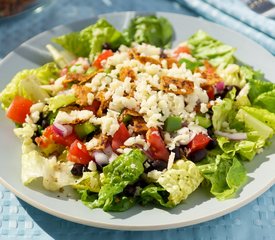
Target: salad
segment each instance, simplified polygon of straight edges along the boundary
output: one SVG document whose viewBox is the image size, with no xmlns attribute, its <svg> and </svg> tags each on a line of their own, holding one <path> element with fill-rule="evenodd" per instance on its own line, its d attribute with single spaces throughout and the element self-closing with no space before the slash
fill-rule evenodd
<svg viewBox="0 0 275 240">
<path fill-rule="evenodd" d="M 250 161 L 269 144 L 275 130 L 275 84 L 264 80 L 263 74 L 249 66 L 239 63 L 234 56 L 235 48 L 223 43 L 200 30 L 195 33 L 175 48 L 171 48 L 173 29 L 168 20 L 162 17 L 146 16 L 133 18 L 128 28 L 120 32 L 104 19 L 99 19 L 96 23 L 78 31 L 54 38 L 53 43 L 46 46 L 53 58 L 53 62 L 48 63 L 36 69 L 27 69 L 17 73 L 11 81 L 0 94 L 0 100 L 8 118 L 15 123 L 14 133 L 22 140 L 22 183 L 28 185 L 39 178 L 43 178 L 43 187 L 51 191 L 59 191 L 68 186 L 75 189 L 83 203 L 90 208 L 101 208 L 105 211 L 125 211 L 136 204 L 160 206 L 171 208 L 181 204 L 193 192 L 200 187 L 206 189 L 219 200 L 223 200 L 234 197 L 245 183 L 247 178 L 245 162 Z"/>
</svg>

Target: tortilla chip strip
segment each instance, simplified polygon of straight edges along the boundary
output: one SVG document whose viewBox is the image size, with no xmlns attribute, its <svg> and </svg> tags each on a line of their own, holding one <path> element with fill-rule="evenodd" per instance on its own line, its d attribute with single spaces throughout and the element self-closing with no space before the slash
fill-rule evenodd
<svg viewBox="0 0 275 240">
<path fill-rule="evenodd" d="M 98 74 L 98 73 L 103 71 L 103 69 L 99 69 L 101 70 L 98 70 L 89 74 L 72 73 L 67 73 L 66 78 L 63 82 L 63 83 L 78 82 L 81 84 L 82 84 L 88 81 L 92 80 L 92 78 Z"/>
<path fill-rule="evenodd" d="M 131 59 L 132 58 L 133 58 L 139 61 L 140 63 L 145 64 L 148 62 L 152 64 L 161 65 L 161 62 L 158 60 L 154 58 L 147 56 L 141 56 L 140 53 L 138 53 L 135 49 L 131 49 L 129 54 Z"/>
<path fill-rule="evenodd" d="M 104 150 L 107 146 L 109 142 L 109 138 L 108 136 L 103 134 L 100 134 L 93 137 L 96 138 L 98 141 L 97 145 L 95 147 L 94 146 L 92 150 Z"/>
<path fill-rule="evenodd" d="M 104 91 L 100 91 L 96 93 L 95 99 L 99 101 L 100 103 L 100 105 L 96 115 L 98 116 L 96 117 L 102 117 L 102 116 L 104 112 L 108 107 L 111 100 L 111 98 L 107 99 L 105 97 L 105 93 Z"/>
<path fill-rule="evenodd" d="M 120 81 L 124 81 L 126 77 L 132 78 L 131 79 L 131 81 L 133 81 L 137 79 L 136 73 L 129 67 L 122 67 L 120 70 L 119 75 L 119 79 Z"/>
<path fill-rule="evenodd" d="M 165 92 L 170 92 L 174 93 L 178 95 L 188 95 L 193 93 L 194 89 L 194 84 L 192 81 L 186 80 L 179 78 L 168 76 L 162 76 L 161 79 L 161 90 Z M 170 85 L 175 85 L 177 88 L 177 90 L 172 90 L 170 87 Z"/>
<path fill-rule="evenodd" d="M 206 82 L 201 84 L 202 89 L 203 88 L 207 86 L 212 86 L 219 82 L 223 81 L 223 80 L 216 72 L 216 68 L 211 65 L 208 61 L 206 61 L 204 62 L 205 70 L 203 71 L 199 71 L 201 74 L 202 78 L 206 79 Z"/>
<path fill-rule="evenodd" d="M 118 122 L 122 122 L 125 116 L 129 115 L 133 117 L 139 117 L 143 116 L 139 113 L 133 110 L 129 109 L 124 109 L 122 113 L 120 115 L 118 120 L 120 121 Z"/>
<path fill-rule="evenodd" d="M 92 90 L 88 87 L 84 85 L 81 85 L 75 84 L 71 87 L 74 89 L 76 98 L 76 103 L 80 105 L 81 106 L 87 106 L 88 104 L 88 100 L 87 96 L 91 91 Z"/>
<path fill-rule="evenodd" d="M 148 130 L 148 126 L 147 128 L 146 123 L 144 119 L 142 118 L 144 117 L 134 117 L 133 120 L 133 131 L 136 133 L 142 133 L 147 131 Z"/>
</svg>

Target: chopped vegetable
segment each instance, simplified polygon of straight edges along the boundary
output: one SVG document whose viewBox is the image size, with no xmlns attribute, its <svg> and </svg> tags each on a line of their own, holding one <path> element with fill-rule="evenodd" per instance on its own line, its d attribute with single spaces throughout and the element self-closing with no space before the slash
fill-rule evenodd
<svg viewBox="0 0 275 240">
<path fill-rule="evenodd" d="M 96 128 L 93 124 L 89 122 L 85 122 L 85 123 L 75 125 L 74 127 L 74 131 L 79 138 L 82 139 L 84 138 L 89 134 L 96 130 Z"/>
<path fill-rule="evenodd" d="M 8 118 L 9 118 L 13 121 L 20 124 L 24 123 L 25 121 L 26 116 L 30 114 L 30 109 L 33 104 L 34 103 L 30 100 L 20 96 L 16 96 L 11 103 L 8 109 L 6 114 Z"/>
<path fill-rule="evenodd" d="M 181 128 L 182 128 L 182 119 L 180 117 L 174 116 L 170 116 L 165 120 L 164 125 L 164 130 L 169 132 L 173 132 Z"/>
</svg>

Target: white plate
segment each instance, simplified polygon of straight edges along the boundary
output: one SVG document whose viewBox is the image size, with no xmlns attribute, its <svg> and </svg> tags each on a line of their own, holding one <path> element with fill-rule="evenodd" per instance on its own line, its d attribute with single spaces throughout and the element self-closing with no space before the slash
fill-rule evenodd
<svg viewBox="0 0 275 240">
<path fill-rule="evenodd" d="M 218 217 L 237 209 L 251 201 L 261 194 L 273 185 L 275 181 L 275 141 L 251 162 L 246 164 L 248 171 L 249 181 L 235 198 L 224 201 L 218 201 L 202 189 L 197 190 L 182 204 L 171 210 L 137 206 L 123 213 L 107 213 L 99 209 L 90 210 L 79 201 L 69 198 L 64 194 L 58 197 L 59 194 L 46 191 L 38 185 L 29 188 L 22 185 L 20 179 L 21 163 L 21 143 L 13 134 L 13 124 L 5 116 L 4 111 L 0 111 L 0 154 L 1 158 L 0 177 L 1 183 L 26 202 L 48 213 L 71 221 L 93 226 L 113 229 L 130 230 L 149 230 L 173 228 L 199 223 Z M 203 29 L 214 37 L 237 48 L 236 56 L 241 61 L 263 71 L 268 80 L 275 80 L 274 57 L 259 45 L 243 36 L 228 29 L 201 19 L 170 13 L 157 13 L 156 16 L 164 16 L 170 20 L 175 30 L 174 45 L 186 39 L 199 29 Z M 64 26 L 60 26 L 48 31 L 44 32 L 29 40 L 11 53 L 1 62 L 0 67 L 1 78 L 0 89 L 3 89 L 15 73 L 26 68 L 33 68 L 52 60 L 44 47 L 52 37 L 80 29 L 96 21 L 96 18 L 87 20 Z M 125 28 L 129 22 L 137 13 L 131 12 L 101 15 L 119 29 Z"/>
</svg>

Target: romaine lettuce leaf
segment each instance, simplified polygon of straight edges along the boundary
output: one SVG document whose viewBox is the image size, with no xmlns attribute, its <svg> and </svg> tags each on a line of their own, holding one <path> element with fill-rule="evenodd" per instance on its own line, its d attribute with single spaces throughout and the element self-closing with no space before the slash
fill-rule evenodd
<svg viewBox="0 0 275 240">
<path fill-rule="evenodd" d="M 45 98 L 50 97 L 46 90 L 42 89 L 41 85 L 49 84 L 51 80 L 54 80 L 59 77 L 59 71 L 60 71 L 57 67 L 55 63 L 48 63 L 36 69 L 24 70 L 16 74 L 9 84 L 5 88 L 0 95 L 0 100 L 4 109 L 7 109 L 16 95 L 22 96 L 36 102 L 40 100 L 44 100 Z"/>
<path fill-rule="evenodd" d="M 236 117 L 237 120 L 245 123 L 245 127 L 247 130 L 248 131 L 252 131 L 257 132 L 257 135 L 261 137 L 264 141 L 265 140 L 271 137 L 273 137 L 272 136 L 274 132 L 272 128 L 270 127 L 265 123 L 259 120 L 247 112 L 243 109 L 240 109 L 237 114 Z"/>
<path fill-rule="evenodd" d="M 240 187 L 245 183 L 247 178 L 245 169 L 241 162 L 235 157 L 230 157 L 225 154 L 219 155 L 214 155 L 208 154 L 207 158 L 202 161 L 202 162 L 197 165 L 201 173 L 204 177 L 210 186 L 210 191 L 217 199 L 222 200 L 227 199 L 234 196 Z"/>
<path fill-rule="evenodd" d="M 143 203 L 149 203 L 150 199 L 158 202 L 162 205 L 166 207 L 171 207 L 175 206 L 187 198 L 193 191 L 197 189 L 200 184 L 203 180 L 203 178 L 200 173 L 198 169 L 194 163 L 190 161 L 179 160 L 174 163 L 170 169 L 161 173 L 156 181 L 156 183 L 160 185 L 163 189 L 159 187 L 151 185 L 144 189 L 141 194 L 141 197 L 144 197 L 145 199 Z M 166 199 L 163 198 L 163 194 L 160 193 L 165 193 L 166 190 L 169 195 L 166 194 Z M 147 176 L 150 178 L 150 171 Z"/>
<path fill-rule="evenodd" d="M 223 63 L 227 65 L 227 64 L 235 62 L 234 61 L 234 57 L 233 55 L 236 49 L 217 40 L 212 37 L 205 32 L 201 30 L 199 30 L 189 38 L 187 42 L 188 46 L 190 46 L 192 51 L 192 55 L 196 58 L 201 60 L 205 60 L 208 59 L 208 60 L 212 65 L 217 66 Z"/>
<path fill-rule="evenodd" d="M 266 92 L 265 92 L 261 94 L 254 100 L 253 104 L 264 108 L 273 113 L 275 113 L 275 88 L 273 90 Z M 275 86 L 275 84 L 273 84 L 274 86 Z"/>
<path fill-rule="evenodd" d="M 217 104 L 212 107 L 213 113 L 212 120 L 213 126 L 215 130 L 220 130 L 223 128 L 223 124 L 227 119 L 231 110 L 232 110 L 233 106 L 233 102 L 232 100 L 228 98 L 224 98 L 221 102 Z"/>
<path fill-rule="evenodd" d="M 92 192 L 99 192 L 101 186 L 100 177 L 99 173 L 96 171 L 93 171 L 89 172 L 83 172 L 83 176 L 76 181 L 73 185 L 74 188 L 80 190 L 88 190 Z"/>
<path fill-rule="evenodd" d="M 124 35 L 128 42 L 147 43 L 158 47 L 167 48 L 171 46 L 171 42 L 173 35 L 173 29 L 171 25 L 167 19 L 163 17 L 149 16 L 142 16 L 132 19 L 132 20 L 128 28 L 124 31 Z"/>
<path fill-rule="evenodd" d="M 257 145 L 255 142 L 247 140 L 235 141 L 230 141 L 228 138 L 219 136 L 218 135 L 217 139 L 219 147 L 223 150 L 223 152 L 227 154 L 229 156 L 234 157 L 236 153 L 237 153 L 241 155 L 243 159 L 252 160 L 256 154 L 258 149 L 257 150 Z"/>
<path fill-rule="evenodd" d="M 85 201 L 84 204 L 91 208 L 102 207 L 105 212 L 111 209 L 116 211 L 125 210 L 127 209 L 122 209 L 112 207 L 116 204 L 119 204 L 120 200 L 125 201 L 120 207 L 133 206 L 129 203 L 130 199 L 127 199 L 121 194 L 127 185 L 135 183 L 143 172 L 144 170 L 143 163 L 146 158 L 142 152 L 137 149 L 133 149 L 129 154 L 123 154 L 118 157 L 112 162 L 103 168 L 103 173 L 101 177 L 102 186 L 98 194 L 98 199 L 92 202 Z"/>
<path fill-rule="evenodd" d="M 245 69 L 248 67 L 244 66 L 240 66 L 236 64 L 227 64 L 229 65 L 224 64 L 220 64 L 217 69 L 217 73 L 223 78 L 225 84 L 228 85 L 237 86 L 241 88 L 247 83 L 248 77 L 250 77 Z"/>
<path fill-rule="evenodd" d="M 104 19 L 99 19 L 96 23 L 85 28 L 79 32 L 75 32 L 71 33 L 52 39 L 52 41 L 60 45 L 65 49 L 79 57 L 89 57 L 93 58 L 96 54 L 102 51 L 102 44 L 106 43 L 110 44 L 112 49 L 116 49 L 122 44 L 127 44 L 122 34 L 118 31 L 109 23 Z"/>
<path fill-rule="evenodd" d="M 244 106 L 241 108 L 252 116 L 256 118 L 264 123 L 270 127 L 275 131 L 275 113 L 270 112 L 267 110 L 262 108 L 258 108 L 246 106 Z M 275 105 L 275 102 L 274 103 Z"/>
<path fill-rule="evenodd" d="M 55 112 L 58 108 L 66 106 L 71 104 L 75 102 L 76 100 L 76 99 L 75 95 L 71 94 L 67 94 L 69 95 L 57 95 L 53 97 L 47 99 L 47 101 L 49 105 L 49 110 L 53 112 Z"/>
<path fill-rule="evenodd" d="M 275 84 L 271 82 L 261 80 L 257 79 L 251 79 L 249 82 L 250 87 L 248 95 L 252 103 L 254 103 L 255 99 L 260 95 L 267 92 L 271 91 L 275 89 Z"/>
</svg>

